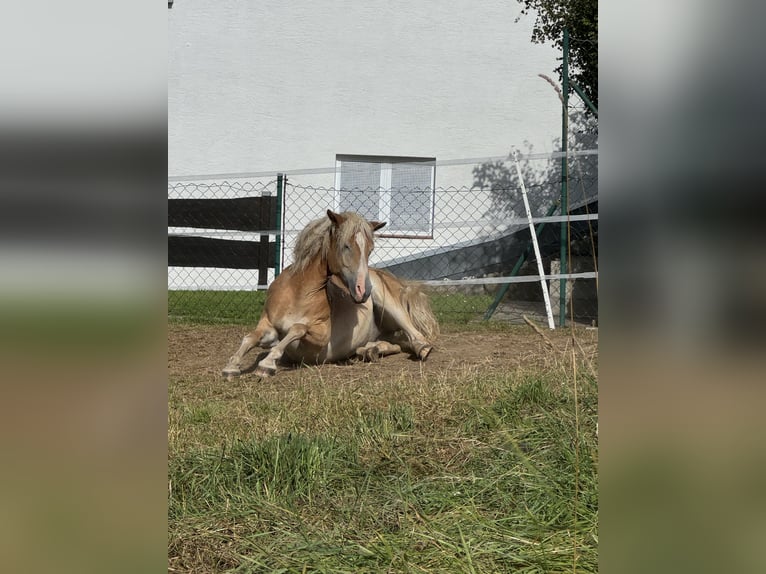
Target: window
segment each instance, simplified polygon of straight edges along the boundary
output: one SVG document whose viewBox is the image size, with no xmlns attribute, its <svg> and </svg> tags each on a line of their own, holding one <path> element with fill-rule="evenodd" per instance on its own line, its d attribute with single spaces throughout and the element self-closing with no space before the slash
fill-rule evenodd
<svg viewBox="0 0 766 574">
<path fill-rule="evenodd" d="M 435 158 L 345 155 L 336 155 L 336 210 L 341 211 L 356 211 L 368 219 L 388 222 L 381 235 L 396 235 L 408 237 L 431 238 L 434 206 Z"/>
</svg>

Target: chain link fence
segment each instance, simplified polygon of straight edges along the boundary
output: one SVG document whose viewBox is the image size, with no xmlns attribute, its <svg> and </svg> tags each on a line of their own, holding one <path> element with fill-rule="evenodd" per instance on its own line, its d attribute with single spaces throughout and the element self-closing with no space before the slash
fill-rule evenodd
<svg viewBox="0 0 766 574">
<path fill-rule="evenodd" d="M 168 312 L 170 317 L 208 322 L 249 322 L 256 320 L 263 297 L 257 293 L 266 289 L 276 274 L 277 253 L 281 239 L 278 213 L 279 193 L 276 177 L 261 179 L 209 181 L 168 181 Z"/>
<path fill-rule="evenodd" d="M 597 321 L 597 156 L 593 126 L 582 125 L 582 133 L 574 136 L 567 164 L 567 205 L 562 214 L 562 160 L 554 154 L 535 154 L 529 147 L 515 160 L 509 157 L 440 162 L 433 158 L 343 157 L 333 168 L 289 173 L 284 177 L 229 179 L 215 182 L 177 181 L 168 183 L 169 211 L 169 256 L 168 279 L 170 317 L 203 321 L 253 323 L 257 320 L 265 290 L 278 272 L 290 264 L 297 235 L 310 220 L 325 216 L 327 210 L 355 210 L 369 219 L 388 222 L 378 234 L 370 265 L 389 270 L 399 277 L 424 282 L 438 318 L 444 324 L 486 320 L 521 322 L 524 315 L 545 325 L 548 315 L 522 194 L 522 180 L 527 193 L 542 262 L 551 311 L 558 326 L 562 318 L 590 325 Z M 436 182 L 458 184 L 437 187 Z"/>
</svg>

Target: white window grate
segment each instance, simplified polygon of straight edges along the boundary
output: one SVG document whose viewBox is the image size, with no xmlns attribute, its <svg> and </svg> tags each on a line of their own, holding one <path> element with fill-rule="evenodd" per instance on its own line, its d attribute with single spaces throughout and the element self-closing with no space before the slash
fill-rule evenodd
<svg viewBox="0 0 766 574">
<path fill-rule="evenodd" d="M 349 155 L 336 155 L 335 206 L 338 211 L 356 211 L 368 219 L 388 222 L 381 235 L 426 238 L 432 237 L 433 226 L 435 176 L 435 158 Z"/>
</svg>

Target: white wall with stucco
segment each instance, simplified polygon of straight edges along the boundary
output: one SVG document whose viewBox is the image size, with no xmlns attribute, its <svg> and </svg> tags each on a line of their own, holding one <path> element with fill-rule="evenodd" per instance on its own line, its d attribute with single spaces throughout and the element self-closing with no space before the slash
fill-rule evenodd
<svg viewBox="0 0 766 574">
<path fill-rule="evenodd" d="M 334 166 L 336 153 L 435 157 L 439 160 L 503 155 L 513 146 L 529 141 L 538 152 L 553 151 L 553 140 L 560 134 L 561 108 L 554 90 L 536 74 L 553 75 L 557 54 L 551 47 L 530 43 L 532 16 L 519 17 L 521 6 L 512 0 L 404 1 L 226 1 L 178 0 L 168 12 L 168 175 L 271 171 Z M 439 180 L 437 187 L 470 183 Z"/>
</svg>

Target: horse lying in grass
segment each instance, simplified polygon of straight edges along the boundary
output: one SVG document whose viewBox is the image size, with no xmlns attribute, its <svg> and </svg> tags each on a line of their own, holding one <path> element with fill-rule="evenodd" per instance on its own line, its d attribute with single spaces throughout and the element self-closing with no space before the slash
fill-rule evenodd
<svg viewBox="0 0 766 574">
<path fill-rule="evenodd" d="M 326 217 L 313 221 L 299 234 L 294 251 L 294 263 L 283 270 L 269 287 L 262 316 L 254 331 L 245 336 L 241 345 L 223 370 L 223 375 L 230 379 L 241 374 L 242 358 L 254 347 L 269 348 L 269 352 L 258 364 L 254 372 L 262 377 L 276 374 L 277 362 L 285 355 L 293 363 L 315 363 L 332 362 L 355 357 L 374 362 L 382 356 L 398 353 L 404 348 L 421 360 L 427 359 L 439 329 L 426 296 L 415 283 L 400 280 L 388 272 L 368 267 L 368 260 L 374 246 L 373 232 L 383 227 L 385 223 L 369 222 L 354 212 L 335 213 L 329 210 Z"/>
</svg>

